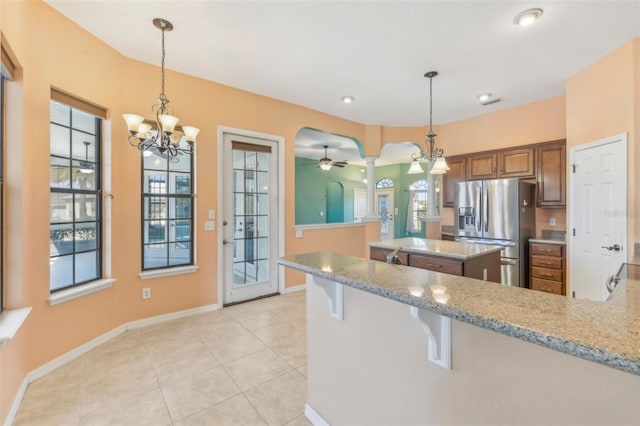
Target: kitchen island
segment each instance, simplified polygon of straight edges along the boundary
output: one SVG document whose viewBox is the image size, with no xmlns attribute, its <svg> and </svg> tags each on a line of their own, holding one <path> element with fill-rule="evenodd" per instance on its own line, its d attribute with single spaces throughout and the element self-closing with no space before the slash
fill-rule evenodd
<svg viewBox="0 0 640 426">
<path fill-rule="evenodd" d="M 504 248 L 500 246 L 472 244 L 461 242 L 416 238 L 403 238 L 369 243 L 370 249 L 370 259 L 374 260 L 385 261 L 388 255 L 397 250 L 397 257 L 400 264 L 456 275 L 497 282 L 501 281 L 500 251 Z"/>
<path fill-rule="evenodd" d="M 640 424 L 640 281 L 621 280 L 610 302 L 575 300 L 479 280 L 320 251 L 281 258 L 281 264 L 307 273 L 308 389 L 306 415 L 315 424 Z"/>
</svg>

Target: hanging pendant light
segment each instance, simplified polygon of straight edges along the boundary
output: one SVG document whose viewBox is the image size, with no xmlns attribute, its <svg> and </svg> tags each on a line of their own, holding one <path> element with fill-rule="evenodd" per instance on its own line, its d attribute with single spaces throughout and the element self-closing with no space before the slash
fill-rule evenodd
<svg viewBox="0 0 640 426">
<path fill-rule="evenodd" d="M 419 163 L 421 161 L 433 164 L 430 171 L 431 174 L 443 174 L 450 170 L 446 162 L 443 149 L 435 147 L 435 134 L 432 129 L 432 84 L 433 78 L 437 76 L 439 72 L 431 71 L 423 75 L 429 79 L 429 132 L 426 136 L 428 148 L 428 153 L 419 153 L 411 155 L 412 164 L 408 172 L 410 174 L 422 173 L 423 171 Z"/>
<path fill-rule="evenodd" d="M 187 146 L 181 146 L 182 133 L 175 130 L 179 119 L 171 114 L 171 110 L 168 106 L 169 100 L 165 94 L 165 31 L 173 31 L 173 25 L 167 20 L 160 18 L 154 18 L 153 23 L 162 33 L 161 91 L 161 93 L 152 108 L 156 116 L 156 127 L 144 122 L 144 117 L 136 114 L 123 114 L 129 133 L 128 140 L 129 144 L 135 147 L 146 156 L 155 153 L 165 157 L 186 154 L 193 154 L 194 146 L 199 129 L 191 126 L 182 126 Z"/>
</svg>

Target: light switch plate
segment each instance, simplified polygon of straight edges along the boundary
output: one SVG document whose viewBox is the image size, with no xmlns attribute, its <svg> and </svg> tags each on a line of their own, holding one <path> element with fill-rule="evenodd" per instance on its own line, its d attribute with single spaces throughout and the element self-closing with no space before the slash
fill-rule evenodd
<svg viewBox="0 0 640 426">
<path fill-rule="evenodd" d="M 209 210 L 208 213 L 208 219 L 213 220 L 215 219 L 215 210 Z"/>
<path fill-rule="evenodd" d="M 550 218 L 549 223 L 550 226 L 556 226 L 556 218 Z"/>
</svg>

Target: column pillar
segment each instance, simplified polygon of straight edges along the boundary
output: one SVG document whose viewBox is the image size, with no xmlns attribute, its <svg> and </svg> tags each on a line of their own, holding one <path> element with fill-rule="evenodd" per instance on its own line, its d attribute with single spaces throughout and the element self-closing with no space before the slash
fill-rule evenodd
<svg viewBox="0 0 640 426">
<path fill-rule="evenodd" d="M 367 205 L 366 210 L 365 221 L 370 220 L 379 220 L 378 215 L 375 209 L 375 187 L 376 183 L 375 178 L 375 161 L 377 157 L 365 157 L 367 165 Z"/>
</svg>

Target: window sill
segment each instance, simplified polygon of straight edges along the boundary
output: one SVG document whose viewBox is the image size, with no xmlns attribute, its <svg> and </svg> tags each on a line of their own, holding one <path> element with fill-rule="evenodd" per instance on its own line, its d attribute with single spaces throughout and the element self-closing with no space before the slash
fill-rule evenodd
<svg viewBox="0 0 640 426">
<path fill-rule="evenodd" d="M 0 349 L 10 340 L 14 337 L 21 326 L 25 321 L 32 309 L 31 307 L 17 309 L 4 311 L 0 316 Z"/>
<path fill-rule="evenodd" d="M 439 217 L 425 217 L 421 218 L 421 221 L 424 222 L 437 222 L 441 221 L 441 217 L 437 216 Z"/>
<path fill-rule="evenodd" d="M 48 299 L 49 305 L 53 306 L 65 302 L 99 291 L 103 289 L 111 287 L 113 283 L 118 280 L 111 278 L 97 280 L 77 287 L 76 287 L 58 292 L 52 293 Z"/>
<path fill-rule="evenodd" d="M 169 276 L 178 275 L 197 272 L 199 266 L 195 265 L 190 265 L 184 266 L 170 268 L 145 271 L 139 273 L 139 278 L 143 280 Z"/>
</svg>

